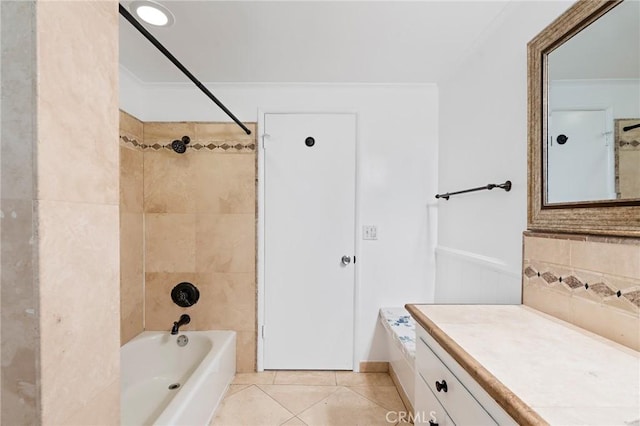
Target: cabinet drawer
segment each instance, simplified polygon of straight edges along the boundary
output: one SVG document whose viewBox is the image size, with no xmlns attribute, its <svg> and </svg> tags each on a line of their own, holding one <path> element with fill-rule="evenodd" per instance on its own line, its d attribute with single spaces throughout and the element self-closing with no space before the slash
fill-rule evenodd
<svg viewBox="0 0 640 426">
<path fill-rule="evenodd" d="M 473 396 L 430 348 L 423 337 L 418 332 L 416 348 L 416 375 L 424 378 L 428 388 L 437 398 L 448 414 L 456 424 L 481 426 L 482 425 L 497 425 L 495 421 Z"/>
<path fill-rule="evenodd" d="M 431 391 L 423 378 L 416 372 L 415 381 L 415 412 L 414 425 L 445 426 L 456 426 Z"/>
</svg>

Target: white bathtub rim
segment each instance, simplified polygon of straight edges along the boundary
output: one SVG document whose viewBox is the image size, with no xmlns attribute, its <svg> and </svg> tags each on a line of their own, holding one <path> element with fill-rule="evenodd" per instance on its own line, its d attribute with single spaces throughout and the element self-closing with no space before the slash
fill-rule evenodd
<svg viewBox="0 0 640 426">
<path fill-rule="evenodd" d="M 176 338 L 180 335 L 192 336 L 197 335 L 205 335 L 213 342 L 213 346 L 186 381 L 182 383 L 180 388 L 158 417 L 153 420 L 153 424 L 173 424 L 172 420 L 181 415 L 187 407 L 187 402 L 207 379 L 209 375 L 216 373 L 227 374 L 225 392 L 235 375 L 235 370 L 227 372 L 220 372 L 219 367 L 222 357 L 231 350 L 235 366 L 235 347 L 229 348 L 236 340 L 237 332 L 228 330 L 210 330 L 208 331 L 187 331 L 181 332 L 177 335 L 172 335 L 167 331 L 143 331 L 121 347 L 123 348 L 130 343 L 135 343 L 140 340 L 157 339 L 167 336 L 167 339 Z M 224 395 L 224 391 L 217 399 L 216 410 Z M 213 410 L 211 417 L 215 414 Z"/>
<path fill-rule="evenodd" d="M 207 380 L 208 376 L 213 373 L 219 372 L 220 358 L 229 350 L 229 346 L 235 341 L 236 331 L 217 331 L 189 332 L 179 333 L 179 335 L 184 334 L 189 337 L 190 333 L 202 333 L 213 334 L 212 339 L 216 344 L 224 338 L 223 344 L 215 350 L 211 350 L 205 357 L 184 384 L 182 384 L 176 395 L 167 405 L 160 416 L 154 420 L 154 424 L 172 424 L 170 418 L 179 417 L 187 407 L 186 401 L 192 398 L 193 394 L 200 389 L 200 385 Z M 230 372 L 230 382 L 236 371 Z"/>
</svg>

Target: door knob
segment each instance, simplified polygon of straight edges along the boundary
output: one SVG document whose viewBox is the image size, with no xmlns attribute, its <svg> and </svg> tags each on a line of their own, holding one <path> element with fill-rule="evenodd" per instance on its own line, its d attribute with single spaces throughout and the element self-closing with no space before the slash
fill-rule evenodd
<svg viewBox="0 0 640 426">
<path fill-rule="evenodd" d="M 351 263 L 351 257 L 349 256 L 344 255 L 341 259 L 341 263 L 344 265 L 347 265 Z"/>
</svg>

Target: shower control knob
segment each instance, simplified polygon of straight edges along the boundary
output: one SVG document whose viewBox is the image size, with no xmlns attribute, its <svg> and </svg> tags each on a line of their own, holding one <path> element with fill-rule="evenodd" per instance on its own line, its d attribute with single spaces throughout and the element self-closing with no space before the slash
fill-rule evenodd
<svg viewBox="0 0 640 426">
<path fill-rule="evenodd" d="M 341 259 L 341 263 L 344 265 L 347 265 L 351 263 L 351 257 L 349 256 L 344 255 Z"/>
</svg>

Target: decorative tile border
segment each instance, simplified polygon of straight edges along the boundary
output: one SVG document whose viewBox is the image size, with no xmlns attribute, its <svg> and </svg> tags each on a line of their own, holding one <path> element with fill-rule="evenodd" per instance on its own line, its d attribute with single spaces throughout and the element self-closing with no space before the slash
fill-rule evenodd
<svg viewBox="0 0 640 426">
<path fill-rule="evenodd" d="M 614 287 L 605 276 L 599 277 L 595 282 L 579 278 L 582 276 L 588 276 L 589 272 L 572 271 L 572 273 L 563 275 L 549 265 L 542 265 L 536 269 L 532 264 L 526 264 L 523 271 L 524 279 L 524 285 L 533 284 L 533 280 L 539 279 L 547 285 L 551 287 L 557 287 L 561 286 L 570 293 L 577 294 L 578 291 L 585 291 L 592 296 L 596 296 L 602 301 L 614 299 L 626 300 L 632 306 L 628 306 L 629 310 L 637 312 L 640 310 L 640 282 L 635 286 L 621 290 Z"/>
<path fill-rule="evenodd" d="M 254 152 L 256 148 L 256 143 L 249 143 L 247 144 L 232 140 L 215 140 L 217 141 L 201 142 L 192 142 L 186 146 L 188 150 L 195 151 L 228 152 L 234 153 L 243 152 Z M 153 143 L 155 144 L 146 144 L 126 135 L 120 135 L 119 139 L 122 145 L 141 151 L 153 151 L 168 150 L 172 152 L 171 143 L 165 144 Z"/>
<path fill-rule="evenodd" d="M 620 141 L 619 143 L 620 147 L 624 147 L 629 146 L 635 148 L 639 146 L 640 146 L 640 141 L 636 140 L 631 140 L 633 141 Z"/>
</svg>

